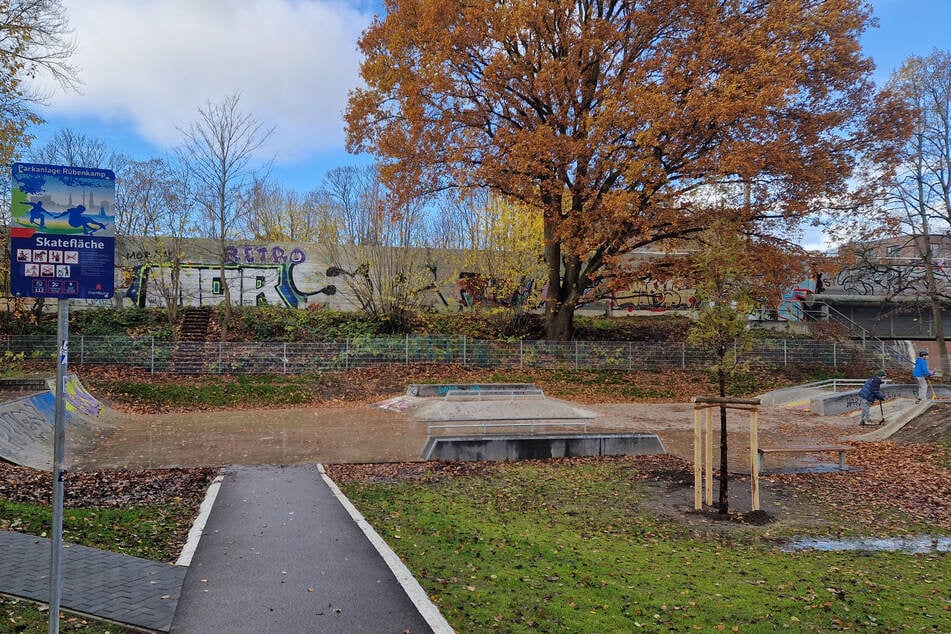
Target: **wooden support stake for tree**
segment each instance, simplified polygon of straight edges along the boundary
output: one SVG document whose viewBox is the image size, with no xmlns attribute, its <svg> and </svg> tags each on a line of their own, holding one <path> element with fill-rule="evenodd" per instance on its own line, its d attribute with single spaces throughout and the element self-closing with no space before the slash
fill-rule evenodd
<svg viewBox="0 0 951 634">
<path fill-rule="evenodd" d="M 705 410 L 706 416 L 706 426 L 705 430 L 706 438 L 705 446 L 706 462 L 706 502 L 709 506 L 713 504 L 713 472 L 712 468 L 713 460 L 712 426 L 713 414 L 713 409 L 709 407 Z"/>
<path fill-rule="evenodd" d="M 758 413 L 755 409 L 750 411 L 750 449 L 751 471 L 751 481 L 752 511 L 760 510 L 759 472 L 758 463 Z"/>
<path fill-rule="evenodd" d="M 694 507 L 696 511 L 702 508 L 702 432 L 701 414 L 700 409 L 695 408 L 694 413 Z"/>
<path fill-rule="evenodd" d="M 719 407 L 750 411 L 750 453 L 752 510 L 760 510 L 758 455 L 758 411 L 760 399 L 736 399 L 713 397 L 694 397 L 694 509 L 701 510 L 703 501 L 703 477 L 706 472 L 706 497 L 708 506 L 713 504 L 712 480 L 712 408 Z M 700 410 L 706 410 L 706 434 L 703 433 L 703 425 L 700 414 Z M 707 463 L 704 468 L 704 458 Z"/>
</svg>

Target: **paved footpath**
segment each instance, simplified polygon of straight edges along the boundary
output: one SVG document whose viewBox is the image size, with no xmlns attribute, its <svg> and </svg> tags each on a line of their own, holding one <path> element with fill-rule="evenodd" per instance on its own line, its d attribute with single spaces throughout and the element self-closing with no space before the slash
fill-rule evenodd
<svg viewBox="0 0 951 634">
<path fill-rule="evenodd" d="M 61 608 L 152 631 L 182 634 L 227 633 L 453 634 L 451 629 L 408 570 L 317 465 L 234 467 L 226 469 L 197 546 L 185 549 L 191 557 L 187 568 L 74 545 L 63 548 Z M 0 531 L 0 593 L 49 602 L 50 540 L 8 531 Z"/>
<path fill-rule="evenodd" d="M 285 633 L 439 633 L 452 631 L 402 565 L 375 534 L 355 512 L 315 465 L 231 467 L 227 471 L 186 576 L 170 632 L 183 634 L 280 632 Z"/>
</svg>

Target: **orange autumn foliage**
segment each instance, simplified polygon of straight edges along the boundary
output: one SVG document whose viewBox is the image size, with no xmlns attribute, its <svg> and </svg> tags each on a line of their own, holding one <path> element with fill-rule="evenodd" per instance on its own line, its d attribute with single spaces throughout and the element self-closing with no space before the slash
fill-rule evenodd
<svg viewBox="0 0 951 634">
<path fill-rule="evenodd" d="M 568 0 L 530 1 L 386 0 L 386 15 L 367 28 L 360 41 L 366 86 L 352 91 L 346 114 L 349 150 L 373 152 L 381 160 L 382 174 L 397 200 L 449 188 L 484 188 L 540 211 L 544 219 L 544 248 L 548 268 L 546 310 L 548 339 L 570 339 L 574 309 L 603 278 L 622 276 L 634 248 L 662 244 L 666 249 L 699 231 L 722 213 L 765 234 L 794 228 L 829 200 L 840 210 L 856 168 L 863 160 L 884 161 L 905 131 L 906 116 L 885 93 L 877 96 L 869 78 L 873 63 L 861 55 L 858 38 L 870 23 L 870 8 L 863 0 Z M 749 202 L 744 206 L 710 204 L 709 188 L 725 184 L 749 184 Z"/>
</svg>

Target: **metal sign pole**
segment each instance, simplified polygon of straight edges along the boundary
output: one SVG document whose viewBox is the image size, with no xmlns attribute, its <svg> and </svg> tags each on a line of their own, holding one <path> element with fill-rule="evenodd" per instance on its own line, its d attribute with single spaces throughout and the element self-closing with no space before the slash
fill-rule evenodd
<svg viewBox="0 0 951 634">
<path fill-rule="evenodd" d="M 27 163 L 16 163 L 11 166 L 10 226 L 9 249 L 10 260 L 9 291 L 13 297 L 54 298 L 58 300 L 58 346 L 59 360 L 56 374 L 54 436 L 52 532 L 49 604 L 50 609 L 49 634 L 58 634 L 61 578 L 62 533 L 65 471 L 66 375 L 68 351 L 68 303 L 70 299 L 104 300 L 113 297 L 115 289 L 115 174 L 109 169 Z"/>
<path fill-rule="evenodd" d="M 58 331 L 57 338 L 59 354 L 56 375 L 55 398 L 53 482 L 53 490 L 51 556 L 49 599 L 49 634 L 59 634 L 59 623 L 61 580 L 61 566 L 63 521 L 65 466 L 65 386 L 68 358 L 68 336 L 69 300 L 61 298 L 58 301 Z"/>
</svg>

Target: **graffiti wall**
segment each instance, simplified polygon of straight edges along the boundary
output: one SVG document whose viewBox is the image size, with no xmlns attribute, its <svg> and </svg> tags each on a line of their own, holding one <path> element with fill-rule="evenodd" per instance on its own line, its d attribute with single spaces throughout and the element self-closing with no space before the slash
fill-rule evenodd
<svg viewBox="0 0 951 634">
<path fill-rule="evenodd" d="M 203 306 L 216 305 L 224 300 L 224 288 L 226 284 L 234 305 L 266 305 L 304 308 L 317 305 L 336 310 L 357 310 L 361 306 L 349 288 L 348 279 L 358 275 L 360 263 L 336 259 L 329 249 L 316 245 L 268 243 L 246 243 L 229 246 L 226 250 L 224 268 L 220 265 L 212 243 L 204 240 L 190 240 L 185 242 L 185 252 L 179 265 L 173 266 L 168 253 L 160 248 L 138 247 L 124 250 L 118 260 L 122 265 L 124 282 L 119 285 L 126 303 L 142 307 L 164 307 L 170 300 L 184 306 Z M 441 261 L 428 256 L 425 267 L 421 267 L 419 295 L 423 303 L 439 310 L 458 305 L 449 299 L 458 295 L 451 253 Z M 179 279 L 176 290 L 172 277 L 177 271 Z"/>
<path fill-rule="evenodd" d="M 907 296 L 925 293 L 926 287 L 926 273 L 924 264 L 918 259 L 899 260 L 895 259 L 885 259 L 873 266 L 852 267 L 841 270 L 826 290 L 831 293 L 864 296 Z M 933 269 L 937 286 L 946 290 L 951 290 L 951 260 L 935 259 Z"/>
<path fill-rule="evenodd" d="M 116 300 L 74 302 L 79 305 L 114 305 L 162 308 L 171 300 L 182 306 L 213 306 L 223 301 L 226 283 L 234 305 L 270 305 L 302 309 L 315 306 L 344 311 L 359 310 L 361 305 L 347 283 L 364 271 L 357 261 L 339 261 L 330 248 L 315 244 L 261 243 L 238 243 L 227 247 L 223 275 L 214 241 L 188 238 L 179 244 L 178 289 L 173 293 L 173 268 L 171 253 L 159 243 L 127 239 L 119 239 L 116 257 Z M 543 281 L 524 277 L 516 288 L 461 266 L 465 258 L 458 252 L 432 249 L 416 259 L 418 271 L 418 301 L 434 310 L 461 311 L 489 307 L 526 307 L 530 310 L 543 305 L 545 292 Z M 662 312 L 695 310 L 698 304 L 693 289 L 648 279 L 637 282 L 628 289 L 615 292 L 584 307 L 602 314 L 648 314 Z"/>
<path fill-rule="evenodd" d="M 632 286 L 629 290 L 614 292 L 610 298 L 610 308 L 615 311 L 623 311 L 628 313 L 643 312 L 693 311 L 700 307 L 693 288 L 675 286 L 669 282 L 661 282 L 649 279 Z"/>
</svg>

